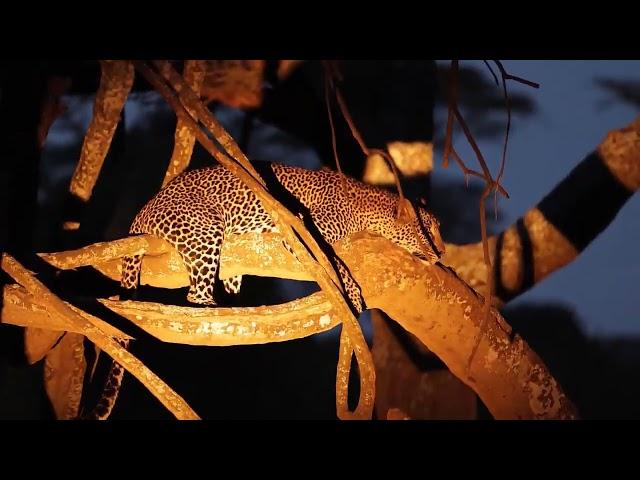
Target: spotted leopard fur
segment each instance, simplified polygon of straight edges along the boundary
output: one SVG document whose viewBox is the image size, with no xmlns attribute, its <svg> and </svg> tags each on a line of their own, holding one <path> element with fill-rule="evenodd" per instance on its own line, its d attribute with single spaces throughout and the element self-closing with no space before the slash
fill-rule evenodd
<svg viewBox="0 0 640 480">
<path fill-rule="evenodd" d="M 135 218 L 130 229 L 130 234 L 153 234 L 166 240 L 178 251 L 188 270 L 190 281 L 188 300 L 196 304 L 215 305 L 214 286 L 217 276 L 221 248 L 226 236 L 254 232 L 276 232 L 277 228 L 257 197 L 225 167 L 216 166 L 187 172 L 176 178 L 145 205 Z M 402 224 L 396 220 L 398 196 L 390 192 L 346 177 L 346 185 L 337 173 L 327 169 L 311 170 L 277 164 L 269 164 L 279 183 L 308 209 L 314 224 L 326 242 L 331 244 L 350 234 L 365 230 L 382 235 L 424 261 L 435 262 L 445 250 L 439 231 L 439 223 L 435 217 L 422 207 L 415 208 L 419 218 L 413 222 Z M 106 391 L 98 405 L 95 418 L 106 418 L 110 414 L 125 371 L 115 362 Z M 137 289 L 142 259 L 140 255 L 123 258 L 121 286 L 126 289 Z M 340 259 L 334 258 L 349 298 L 358 314 L 365 308 L 359 288 Z M 240 291 L 242 276 L 223 280 L 224 289 L 231 294 Z"/>
</svg>

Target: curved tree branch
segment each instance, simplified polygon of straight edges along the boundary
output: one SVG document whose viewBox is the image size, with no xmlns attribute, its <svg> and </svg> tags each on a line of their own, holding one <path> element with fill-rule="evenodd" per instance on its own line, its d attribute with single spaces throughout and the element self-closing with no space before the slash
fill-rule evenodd
<svg viewBox="0 0 640 480">
<path fill-rule="evenodd" d="M 594 152 L 589 155 L 549 194 L 535 207 L 500 234 L 488 239 L 494 267 L 494 305 L 500 305 L 523 293 L 550 274 L 571 262 L 609 225 L 626 202 L 640 187 L 640 116 L 632 124 L 609 133 Z M 451 266 L 464 281 L 481 293 L 486 289 L 486 268 L 483 257 L 482 242 L 473 244 L 456 245 L 447 244 L 443 263 Z"/>
<path fill-rule="evenodd" d="M 490 318 L 482 329 L 484 333 L 479 344 L 475 361 L 467 372 L 467 362 L 484 320 L 484 300 L 458 278 L 452 271 L 441 265 L 426 265 L 387 240 L 363 232 L 337 243 L 336 249 L 350 268 L 361 286 L 369 307 L 381 309 L 405 329 L 413 334 L 441 359 L 458 378 L 474 389 L 497 419 L 539 419 L 544 418 L 571 419 L 577 416 L 576 410 L 540 359 L 519 336 L 512 337 L 511 329 L 497 311 L 492 308 Z"/>
<path fill-rule="evenodd" d="M 121 315 L 161 340 L 167 342 L 195 345 L 220 346 L 260 344 L 297 339 L 332 329 L 340 323 L 338 314 L 322 293 L 318 292 L 303 298 L 279 305 L 256 307 L 212 308 L 202 308 L 182 307 L 146 302 L 99 300 L 108 308 Z"/>
<path fill-rule="evenodd" d="M 486 333 L 481 339 L 475 361 L 468 373 L 465 367 L 481 327 L 485 306 L 482 298 L 447 268 L 441 265 L 427 265 L 387 240 L 377 236 L 364 232 L 342 240 L 333 246 L 361 286 L 368 307 L 381 309 L 422 342 L 442 360 L 456 376 L 476 391 L 496 418 L 576 418 L 575 409 L 540 359 L 519 336 L 512 337 L 510 328 L 495 309 L 491 309 L 491 316 L 486 327 Z M 269 274 L 271 252 L 281 249 L 281 241 L 275 234 L 267 237 L 239 235 L 229 237 L 225 242 L 228 256 L 226 268 L 234 274 L 244 274 L 259 265 L 264 275 Z M 296 321 L 305 323 L 314 319 L 317 326 L 331 304 L 319 302 L 320 310 L 312 313 L 305 307 L 297 312 Z M 120 310 L 128 316 L 137 315 L 144 318 L 150 309 L 159 312 L 165 307 L 143 305 L 144 313 L 140 310 L 141 304 L 129 303 L 124 307 L 136 306 L 138 312 Z M 235 330 L 225 341 L 246 344 L 247 332 Z M 172 274 L 167 266 L 164 271 L 147 276 L 148 280 L 162 282 L 164 277 Z M 168 334 L 175 335 L 176 328 L 169 325 L 164 321 L 154 323 L 154 328 L 163 328 Z M 293 275 L 297 275 L 297 261 L 291 260 Z M 260 313 L 260 309 L 240 309 L 245 313 Z M 151 317 L 137 324 L 144 327 L 153 321 Z M 189 317 L 204 309 L 187 309 Z M 277 265 L 279 274 L 287 266 Z M 169 311 L 178 313 L 175 307 L 167 307 Z M 110 307 L 116 305 L 112 302 L 104 302 Z M 250 247 L 252 241 L 259 242 Z"/>
</svg>

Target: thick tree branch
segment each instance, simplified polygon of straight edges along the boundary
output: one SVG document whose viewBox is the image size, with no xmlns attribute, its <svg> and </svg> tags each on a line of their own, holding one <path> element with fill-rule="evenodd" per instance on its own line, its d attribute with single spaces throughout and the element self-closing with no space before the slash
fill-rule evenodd
<svg viewBox="0 0 640 480">
<path fill-rule="evenodd" d="M 626 202 L 640 187 L 640 117 L 624 128 L 610 132 L 594 152 L 580 164 L 548 195 L 534 208 L 500 234 L 488 239 L 494 267 L 494 305 L 500 305 L 523 293 L 550 274 L 571 262 L 609 225 Z M 466 245 L 447 245 L 443 263 L 451 266 L 464 281 L 481 293 L 485 292 L 487 273 L 483 257 L 482 242 Z"/>
<path fill-rule="evenodd" d="M 621 184 L 625 186 L 630 192 L 636 192 L 640 187 L 640 117 L 637 117 L 634 122 L 620 129 L 610 131 L 605 138 L 597 148 L 598 153 L 605 165 Z"/>
<path fill-rule="evenodd" d="M 512 337 L 511 330 L 496 310 L 492 308 L 485 335 L 481 339 L 475 361 L 467 373 L 465 366 L 479 332 L 484 312 L 483 300 L 448 269 L 439 265 L 427 265 L 385 239 L 362 232 L 337 243 L 334 247 L 361 286 L 369 308 L 381 309 L 422 342 L 444 362 L 455 375 L 477 392 L 496 418 L 575 418 L 575 410 L 543 363 L 520 337 Z M 259 236 L 229 236 L 225 242 L 228 254 L 227 267 L 236 274 L 241 274 L 261 266 L 263 275 L 269 275 L 270 253 L 281 248 L 281 241 L 274 234 L 261 243 Z M 318 326 L 322 317 L 313 316 L 303 309 L 295 320 L 303 323 L 315 319 Z M 228 338 L 235 343 L 246 343 L 246 331 L 236 332 Z M 167 335 L 175 335 L 175 327 L 157 321 L 155 328 L 163 327 Z M 197 315 L 201 309 L 185 310 L 190 315 Z M 237 256 L 233 254 L 237 239 L 240 245 Z M 161 279 L 161 275 L 148 275 L 149 280 Z M 253 245 L 254 255 L 248 246 L 251 241 L 260 242 Z M 149 306 L 150 310 L 159 311 L 164 307 Z M 285 268 L 281 265 L 277 265 L 279 274 Z M 144 307 L 146 313 L 137 313 L 144 318 L 148 309 Z M 137 315 L 132 310 L 126 316 Z M 345 341 L 344 349 L 350 345 Z M 242 309 L 250 313 L 252 309 Z M 171 312 L 175 307 L 168 307 Z"/>
<path fill-rule="evenodd" d="M 466 364 L 484 320 L 484 300 L 448 270 L 438 265 L 426 265 L 385 239 L 362 232 L 337 243 L 336 249 L 347 264 L 361 286 L 369 307 L 381 309 L 408 331 L 417 337 L 446 364 L 454 374 L 477 392 L 496 419 L 540 419 L 545 418 L 568 419 L 577 417 L 575 409 L 540 359 L 519 336 L 512 337 L 511 330 L 496 310 L 492 309 L 477 351 L 476 359 L 467 373 Z"/>
</svg>

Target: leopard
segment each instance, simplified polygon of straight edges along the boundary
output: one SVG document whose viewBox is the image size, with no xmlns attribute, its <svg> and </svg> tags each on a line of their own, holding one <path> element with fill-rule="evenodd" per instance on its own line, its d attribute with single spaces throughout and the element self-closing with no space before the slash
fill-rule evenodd
<svg viewBox="0 0 640 480">
<path fill-rule="evenodd" d="M 147 202 L 135 217 L 129 231 L 130 235 L 149 234 L 162 238 L 175 248 L 185 265 L 189 276 L 188 302 L 199 305 L 214 306 L 219 304 L 214 294 L 223 242 L 232 236 L 248 233 L 279 232 L 278 227 L 255 193 L 228 169 L 221 164 L 187 171 L 174 179 Z M 423 201 L 413 206 L 416 213 L 411 221 L 398 221 L 399 195 L 384 188 L 363 183 L 326 167 L 315 170 L 278 163 L 267 163 L 267 167 L 282 188 L 300 204 L 325 242 L 330 245 L 354 233 L 365 231 L 382 236 L 406 250 L 419 260 L 431 264 L 437 262 L 446 250 L 440 233 L 440 221 L 426 207 Z M 109 416 L 122 381 L 124 369 L 114 361 L 101 399 L 95 409 L 92 419 L 104 419 Z M 333 256 L 335 264 L 352 307 L 358 315 L 366 308 L 359 287 L 340 258 Z M 143 255 L 123 256 L 121 286 L 126 291 L 133 291 L 138 287 Z M 238 294 L 242 284 L 242 274 L 221 281 L 228 294 Z M 292 247 L 284 242 L 288 251 L 295 256 Z M 129 341 L 119 340 L 125 348 Z"/>
</svg>

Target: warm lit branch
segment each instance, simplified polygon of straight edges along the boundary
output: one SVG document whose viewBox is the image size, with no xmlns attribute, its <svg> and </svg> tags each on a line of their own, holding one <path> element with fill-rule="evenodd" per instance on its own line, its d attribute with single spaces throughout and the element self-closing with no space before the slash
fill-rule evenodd
<svg viewBox="0 0 640 480">
<path fill-rule="evenodd" d="M 88 317 L 80 315 L 47 289 L 32 273 L 27 270 L 8 254 L 4 254 L 2 258 L 2 269 L 27 290 L 39 304 L 43 306 L 61 321 L 69 324 L 64 330 L 72 330 L 79 329 L 81 333 L 103 350 L 143 383 L 163 404 L 167 408 L 179 419 L 198 419 L 196 413 L 188 406 L 184 400 L 134 356 L 121 346 L 98 326 L 92 323 Z"/>
<path fill-rule="evenodd" d="M 294 280 L 313 281 L 313 277 L 305 271 L 303 265 L 290 255 L 282 244 L 283 238 L 281 234 L 268 232 L 261 234 L 255 233 L 227 236 L 221 250 L 221 262 L 219 272 L 219 279 L 226 279 L 238 275 L 249 275 L 275 277 Z M 189 278 L 188 273 L 180 256 L 169 244 L 164 244 L 169 248 L 170 252 L 156 256 L 144 256 L 142 262 L 143 266 L 140 279 L 141 284 L 164 288 L 177 288 L 189 286 Z M 121 258 L 93 265 L 101 273 L 116 281 L 120 281 L 121 273 Z M 165 242 L 164 240 L 151 236 L 140 236 L 151 241 Z M 67 264 L 64 268 L 75 268 L 75 264 Z M 49 254 L 52 258 L 65 252 Z M 237 259 L 248 259 L 240 264 Z"/>
<path fill-rule="evenodd" d="M 269 343 L 297 339 L 332 329 L 340 323 L 339 319 L 331 305 L 321 293 L 315 293 L 309 296 L 279 305 L 256 307 L 212 308 L 190 308 L 153 303 L 99 299 L 106 307 L 128 319 L 150 334 L 165 342 L 195 345 L 220 346 Z M 64 330 L 83 334 L 84 329 L 75 324 L 71 325 L 42 305 L 36 303 L 34 297 L 22 287 L 16 284 L 5 286 L 2 323 L 35 328 L 52 333 L 57 340 Z M 109 336 L 131 338 L 113 326 L 65 302 L 66 306 L 97 326 Z M 35 361 L 39 360 L 50 351 L 49 347 Z"/>
<path fill-rule="evenodd" d="M 409 178 L 422 175 L 425 176 L 431 172 L 433 168 L 433 147 L 432 143 L 422 142 L 403 142 L 397 141 L 387 143 L 387 148 L 398 170 L 402 173 L 403 177 Z M 388 163 L 379 154 L 375 153 L 367 157 L 363 178 L 363 182 L 375 185 L 395 185 L 395 179 L 393 172 L 390 168 Z"/>
<path fill-rule="evenodd" d="M 636 192 L 640 187 L 640 117 L 637 117 L 634 122 L 621 129 L 614 130 L 608 133 L 605 138 L 598 147 L 598 152 L 604 163 L 617 180 L 631 192 Z"/>
<path fill-rule="evenodd" d="M 468 375 L 464 368 L 480 330 L 483 317 L 484 302 L 453 273 L 437 265 L 426 265 L 385 239 L 367 234 L 358 234 L 334 245 L 341 259 L 347 264 L 362 288 L 368 307 L 381 309 L 417 337 L 446 364 L 453 373 L 477 392 L 496 418 L 570 418 L 574 412 L 569 402 L 542 362 L 519 337 L 512 338 L 510 329 L 493 308 L 484 334 L 481 339 L 476 357 Z M 232 236 L 227 239 L 227 267 L 237 275 L 260 266 L 263 275 L 269 275 L 270 262 L 264 263 L 263 258 L 272 258 L 269 252 L 277 251 L 282 241 L 273 235 L 266 242 L 254 244 L 255 255 L 233 255 L 236 240 L 243 244 L 239 251 L 248 252 L 250 241 L 260 241 L 256 236 Z M 199 312 L 204 309 L 183 310 L 176 307 L 159 307 L 154 305 L 149 308 L 159 313 L 164 308 L 169 312 L 186 312 L 190 315 L 207 315 Z M 298 316 L 291 316 L 303 324 L 311 319 L 308 308 L 304 307 Z M 247 331 L 238 332 L 237 327 L 232 342 L 246 343 Z M 156 324 L 168 331 L 182 327 L 167 325 L 168 317 Z M 315 313 L 316 326 L 320 325 L 327 305 Z M 261 311 L 249 309 L 229 309 L 247 314 Z M 151 319 L 137 324 L 143 326 L 153 323 Z M 132 310 L 125 313 L 130 317 L 137 314 Z M 148 309 L 143 307 L 145 311 L 139 315 L 144 318 Z M 279 274 L 284 267 L 277 265 Z M 115 302 L 105 302 L 111 306 Z"/>
<path fill-rule="evenodd" d="M 539 209 L 535 208 L 526 213 L 520 222 L 528 233 L 532 249 L 533 281 L 537 283 L 553 272 L 573 261 L 579 253 L 560 231 L 544 218 Z M 529 262 L 523 251 L 523 243 L 517 223 L 507 228 L 502 234 L 502 242 L 499 254 L 501 259 L 497 263 L 495 259 L 498 236 L 491 236 L 488 241 L 495 263 L 500 270 L 502 291 L 495 292 L 491 302 L 498 307 L 511 298 L 503 298 L 502 290 L 512 293 L 521 291 L 523 285 L 525 264 Z M 460 246 L 447 244 L 443 263 L 452 267 L 461 278 L 480 293 L 484 293 L 487 279 L 487 272 L 483 254 L 482 243 L 478 243 Z"/>
<path fill-rule="evenodd" d="M 93 116 L 84 140 L 80 159 L 72 178 L 70 186 L 70 192 L 86 202 L 90 198 L 105 158 L 107 154 L 122 111 L 134 81 L 134 68 L 130 61 L 101 60 L 102 75 L 99 88 L 95 99 Z"/>
<path fill-rule="evenodd" d="M 256 307 L 210 308 L 196 308 L 175 306 L 144 302 L 99 300 L 107 307 L 163 341 L 168 342 L 194 345 L 217 346 L 260 344 L 297 339 L 332 329 L 341 322 L 324 295 L 319 292 L 307 297 L 280 305 Z"/>
<path fill-rule="evenodd" d="M 120 239 L 113 241 L 96 243 L 79 249 L 55 253 L 42 253 L 38 254 L 41 258 L 57 268 L 65 270 L 79 267 L 104 263 L 114 259 L 119 259 L 126 255 L 138 255 L 143 254 L 147 256 L 154 256 L 166 253 L 171 249 L 170 245 L 163 240 L 154 236 L 144 235 Z"/>
<path fill-rule="evenodd" d="M 70 323 L 47 307 L 47 303 L 38 298 L 21 286 L 14 284 L 4 286 L 3 293 L 3 306 L 1 323 L 61 333 L 65 331 L 77 333 L 84 333 L 84 327 L 77 323 Z M 88 322 L 95 325 L 108 336 L 124 338 L 132 338 L 123 332 L 98 318 L 79 309 L 67 302 L 63 302 L 65 306 L 83 317 Z M 32 364 L 42 358 L 35 358 L 35 352 Z M 45 354 L 50 350 L 48 349 L 43 353 Z"/>
<path fill-rule="evenodd" d="M 449 271 L 437 265 L 426 265 L 385 239 L 364 233 L 352 236 L 336 244 L 336 250 L 351 269 L 362 288 L 369 307 L 381 309 L 408 331 L 417 337 L 446 364 L 454 374 L 477 392 L 496 419 L 538 418 L 575 418 L 576 413 L 571 403 L 540 359 L 519 336 L 512 337 L 512 331 L 496 310 L 492 309 L 478 348 L 477 354 L 468 374 L 465 368 L 484 317 L 484 300 Z"/>
<path fill-rule="evenodd" d="M 527 290 L 550 274 L 568 264 L 610 223 L 632 193 L 640 189 L 640 117 L 624 128 L 610 132 L 597 148 L 597 153 L 589 156 L 535 208 L 530 211 L 499 235 L 489 238 L 488 242 L 496 272 L 492 277 L 494 282 L 499 274 L 499 281 L 495 288 L 494 305 L 500 305 Z M 486 290 L 487 270 L 483 255 L 482 242 L 466 245 L 447 245 L 443 262 L 452 267 L 463 280 L 482 294 Z M 532 268 L 531 278 L 525 278 L 526 265 Z M 591 209 L 607 212 L 599 215 L 592 214 Z"/>
<path fill-rule="evenodd" d="M 178 118 L 174 138 L 174 147 L 171 159 L 163 181 L 163 186 L 166 186 L 170 181 L 181 173 L 186 170 L 190 162 L 195 142 L 195 136 L 189 126 L 185 124 L 182 119 Z M 199 95 L 206 73 L 207 62 L 202 60 L 186 60 L 184 68 L 184 77 L 185 81 L 195 93 Z"/>
<path fill-rule="evenodd" d="M 44 366 L 44 385 L 57 419 L 66 420 L 77 418 L 82 394 L 84 376 L 87 365 L 84 353 L 84 335 L 68 332 L 60 341 L 53 350 L 47 354 Z"/>
</svg>

